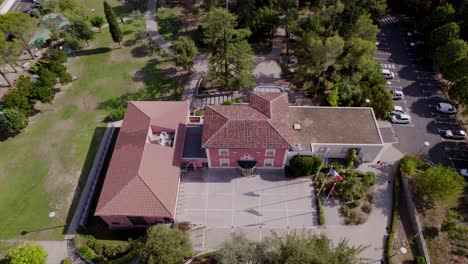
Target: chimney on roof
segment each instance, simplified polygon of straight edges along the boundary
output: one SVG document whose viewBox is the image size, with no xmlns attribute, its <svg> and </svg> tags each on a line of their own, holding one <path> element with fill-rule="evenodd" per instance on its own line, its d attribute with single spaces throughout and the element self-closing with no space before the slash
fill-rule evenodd
<svg viewBox="0 0 468 264">
<path fill-rule="evenodd" d="M 296 122 L 293 126 L 293 129 L 296 130 L 300 130 L 301 128 L 301 124 L 297 123 Z"/>
</svg>

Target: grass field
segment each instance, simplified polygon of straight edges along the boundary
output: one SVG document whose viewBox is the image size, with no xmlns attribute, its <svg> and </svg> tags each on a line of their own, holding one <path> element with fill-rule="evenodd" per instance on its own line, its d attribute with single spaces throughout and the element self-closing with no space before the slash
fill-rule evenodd
<svg viewBox="0 0 468 264">
<path fill-rule="evenodd" d="M 57 211 L 57 217 L 63 221 L 67 219 L 77 186 L 83 184 L 102 136 L 104 124 L 102 121 L 115 99 L 125 94 L 130 94 L 143 89 L 148 98 L 158 98 L 173 93 L 169 88 L 173 87 L 172 83 L 162 77 L 176 73 L 171 64 L 156 56 L 151 56 L 143 43 L 135 43 L 133 33 L 136 28 L 134 23 L 122 25 L 124 36 L 124 45 L 120 50 L 117 44 L 112 42 L 108 28 L 104 28 L 102 33 L 97 33 L 95 40 L 76 57 L 69 61 L 69 72 L 78 77 L 78 81 L 70 88 L 58 95 L 51 105 L 40 106 L 43 111 L 32 119 L 25 131 L 14 138 L 0 143 L 0 239 L 22 238 L 27 239 L 62 239 L 63 226 L 58 220 L 47 217 L 50 211 Z M 95 13 L 101 13 L 103 3 L 99 1 L 83 0 L 88 9 L 95 8 Z M 115 5 L 119 1 L 109 1 Z"/>
</svg>

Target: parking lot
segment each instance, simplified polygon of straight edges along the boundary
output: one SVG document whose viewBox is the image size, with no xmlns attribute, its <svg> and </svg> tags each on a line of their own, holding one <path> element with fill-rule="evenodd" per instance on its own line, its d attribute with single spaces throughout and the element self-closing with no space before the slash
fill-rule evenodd
<svg viewBox="0 0 468 264">
<path fill-rule="evenodd" d="M 394 106 L 401 106 L 411 117 L 411 122 L 407 124 L 392 124 L 392 128 L 399 142 L 394 144 L 402 153 L 427 154 L 428 160 L 434 163 L 441 163 L 451 166 L 458 170 L 468 167 L 468 145 L 465 140 L 447 138 L 443 136 L 446 130 L 462 130 L 463 128 L 453 115 L 441 113 L 436 110 L 437 103 L 449 103 L 441 89 L 440 84 L 430 62 L 423 58 L 424 50 L 422 45 L 412 46 L 408 43 L 419 41 L 418 37 L 408 37 L 407 32 L 399 30 L 396 25 L 397 18 L 388 15 L 381 20 L 382 30 L 377 38 L 378 50 L 375 55 L 375 60 L 381 65 L 382 69 L 387 69 L 394 73 L 394 79 L 387 79 L 387 86 L 389 90 L 404 91 L 404 100 L 394 100 Z M 425 146 L 425 142 L 429 142 L 429 147 Z"/>
</svg>

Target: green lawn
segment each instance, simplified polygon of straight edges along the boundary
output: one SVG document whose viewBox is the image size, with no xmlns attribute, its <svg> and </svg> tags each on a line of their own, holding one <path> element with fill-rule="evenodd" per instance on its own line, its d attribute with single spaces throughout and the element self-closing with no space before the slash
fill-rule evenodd
<svg viewBox="0 0 468 264">
<path fill-rule="evenodd" d="M 122 31 L 125 32 L 124 45 L 121 49 L 112 41 L 107 28 L 103 28 L 103 33 L 96 34 L 96 39 L 76 58 L 71 59 L 69 65 L 71 74 L 78 76 L 78 81 L 68 90 L 58 95 L 51 105 L 43 106 L 44 111 L 33 118 L 26 130 L 14 138 L 0 143 L 0 239 L 8 239 L 19 237 L 26 239 L 62 239 L 63 228 L 60 222 L 47 216 L 50 211 L 57 211 L 58 218 L 66 220 L 77 184 L 83 184 L 100 141 L 105 124 L 101 122 L 110 109 L 102 107 L 119 96 L 141 90 L 145 91 L 145 97 L 156 98 L 172 94 L 175 91 L 167 91 L 173 86 L 171 82 L 163 79 L 163 76 L 174 73 L 169 62 L 165 62 L 160 58 L 149 54 L 143 43 L 132 42 L 135 24 L 122 25 Z M 96 13 L 102 9 L 97 9 L 96 1 L 85 0 L 84 4 L 91 3 L 88 7 L 92 8 L 96 7 Z M 27 235 L 21 235 L 21 231 L 28 231 Z M 114 4 L 119 2 L 110 1 Z"/>
</svg>

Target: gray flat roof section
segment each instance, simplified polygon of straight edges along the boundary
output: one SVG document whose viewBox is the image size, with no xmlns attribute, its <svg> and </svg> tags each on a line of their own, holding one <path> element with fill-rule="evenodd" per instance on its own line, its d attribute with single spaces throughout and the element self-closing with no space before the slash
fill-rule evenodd
<svg viewBox="0 0 468 264">
<path fill-rule="evenodd" d="M 206 154 L 205 150 L 201 148 L 202 142 L 202 137 L 203 125 L 187 125 L 186 130 L 183 153 L 182 157 L 185 158 L 206 158 Z"/>
<path fill-rule="evenodd" d="M 292 129 L 294 124 L 300 124 L 302 129 L 293 131 L 294 144 L 300 144 L 304 150 L 309 150 L 311 143 L 353 144 L 383 144 L 372 109 L 367 107 L 318 107 L 296 106 L 290 106 L 290 124 Z"/>
<path fill-rule="evenodd" d="M 258 86 L 254 88 L 254 92 L 277 92 L 281 93 L 286 91 L 282 88 L 277 86 Z"/>
</svg>

